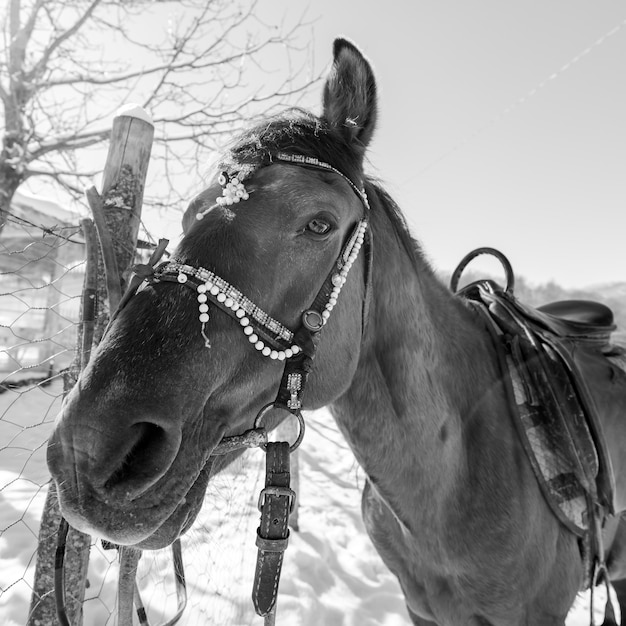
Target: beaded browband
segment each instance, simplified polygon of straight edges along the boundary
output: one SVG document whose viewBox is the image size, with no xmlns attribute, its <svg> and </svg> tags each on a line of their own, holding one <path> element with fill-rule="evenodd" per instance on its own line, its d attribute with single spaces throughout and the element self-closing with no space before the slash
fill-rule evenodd
<svg viewBox="0 0 626 626">
<path fill-rule="evenodd" d="M 294 340 L 294 333 L 281 323 L 271 317 L 235 287 L 213 272 L 202 267 L 194 267 L 175 258 L 158 266 L 151 277 L 152 282 L 168 281 L 177 283 L 196 290 L 199 307 L 199 320 L 201 324 L 201 334 L 205 341 L 205 347 L 211 347 L 207 332 L 207 325 L 210 319 L 209 302 L 213 303 L 238 321 L 249 341 L 257 351 L 273 360 L 282 361 L 298 354 L 302 348 Z M 302 321 L 305 327 L 313 332 L 319 331 L 329 318 L 350 270 L 355 261 L 364 242 L 368 219 L 363 218 L 356 225 L 315 301 L 316 308 L 310 308 L 302 314 Z M 222 172 L 218 179 L 222 187 L 222 195 L 215 200 L 217 205 L 231 205 L 249 198 L 241 175 Z M 369 205 L 365 191 L 334 167 L 311 157 L 278 153 L 274 159 L 322 169 L 336 173 L 349 183 L 368 210 Z M 196 215 L 199 221 L 209 209 Z"/>
</svg>

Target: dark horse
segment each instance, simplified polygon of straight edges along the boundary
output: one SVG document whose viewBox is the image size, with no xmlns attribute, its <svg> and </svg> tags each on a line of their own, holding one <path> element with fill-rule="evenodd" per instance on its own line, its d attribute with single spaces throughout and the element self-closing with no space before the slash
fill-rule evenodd
<svg viewBox="0 0 626 626">
<path fill-rule="evenodd" d="M 263 349 L 263 341 L 211 301 L 206 316 L 199 319 L 199 292 L 175 281 L 153 281 L 137 293 L 120 312 L 64 406 L 49 444 L 48 463 L 57 485 L 62 512 L 72 526 L 116 543 L 154 549 L 168 545 L 193 524 L 210 478 L 230 459 L 212 454 L 222 439 L 250 430 L 261 407 L 273 401 L 286 363 L 293 357 L 288 329 L 295 332 L 362 219 L 368 219 L 371 237 L 356 236 L 366 249 L 351 254 L 353 265 L 326 317 L 305 396 L 306 409 L 328 406 L 367 476 L 362 509 L 367 531 L 386 564 L 399 579 L 413 624 L 520 626 L 562 625 L 585 576 L 578 538 L 558 521 L 545 501 L 510 416 L 494 345 L 475 309 L 441 285 L 409 233 L 395 204 L 377 183 L 363 175 L 363 159 L 376 124 L 376 84 L 370 64 L 350 42 L 335 41 L 334 64 L 324 89 L 321 117 L 295 110 L 268 120 L 244 133 L 223 158 L 220 169 L 230 176 L 230 192 L 218 177 L 191 203 L 184 220 L 185 236 L 175 254 L 183 283 L 198 267 L 236 288 L 288 331 L 284 349 Z M 607 566 L 614 581 L 626 576 L 626 529 L 616 516 L 608 519 L 603 532 Z M 604 426 L 617 480 L 615 511 L 626 507 L 626 474 L 621 468 L 626 432 L 613 415 Z M 626 586 L 616 584 L 620 600 L 626 609 Z"/>
</svg>

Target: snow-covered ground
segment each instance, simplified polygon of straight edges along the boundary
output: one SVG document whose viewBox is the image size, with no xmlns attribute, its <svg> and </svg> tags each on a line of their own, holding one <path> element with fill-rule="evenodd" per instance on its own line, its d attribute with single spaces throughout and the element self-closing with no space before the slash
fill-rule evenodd
<svg viewBox="0 0 626 626">
<path fill-rule="evenodd" d="M 307 414 L 307 433 L 300 449 L 299 532 L 292 532 L 281 579 L 276 624 L 282 626 L 408 626 L 409 622 L 398 584 L 377 555 L 366 536 L 360 517 L 360 492 L 364 476 L 326 410 Z M 212 484 L 196 526 L 183 538 L 183 555 L 188 583 L 188 604 L 180 625 L 253 626 L 264 623 L 254 613 L 250 600 L 256 550 L 254 543 L 258 517 L 256 503 L 263 479 L 264 457 L 261 451 L 252 451 Z M 27 617 L 34 566 L 38 524 L 46 489 L 45 442 L 59 407 L 60 381 L 49 387 L 0 394 L 0 623 L 9 626 L 24 626 Z M 170 553 L 165 551 L 145 553 L 140 563 L 139 584 L 152 626 L 166 622 L 175 612 L 176 600 Z M 86 626 L 116 625 L 114 613 L 117 566 L 114 553 L 104 551 L 96 544 L 92 551 L 84 622 Z M 568 618 L 567 626 L 589 625 L 587 600 L 582 596 Z"/>
</svg>

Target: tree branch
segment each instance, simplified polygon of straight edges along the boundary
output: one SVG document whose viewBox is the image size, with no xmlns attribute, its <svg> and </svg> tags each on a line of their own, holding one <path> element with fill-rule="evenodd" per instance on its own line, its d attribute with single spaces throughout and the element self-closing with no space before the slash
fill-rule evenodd
<svg viewBox="0 0 626 626">
<path fill-rule="evenodd" d="M 26 74 L 26 80 L 31 83 L 37 77 L 43 75 L 52 54 L 66 41 L 76 34 L 80 29 L 89 19 L 98 5 L 101 3 L 101 0 L 93 0 L 83 15 L 79 17 L 73 25 L 67 29 L 52 41 L 45 50 L 40 60 L 34 66 L 31 71 Z M 42 4 L 43 0 L 39 0 Z"/>
</svg>

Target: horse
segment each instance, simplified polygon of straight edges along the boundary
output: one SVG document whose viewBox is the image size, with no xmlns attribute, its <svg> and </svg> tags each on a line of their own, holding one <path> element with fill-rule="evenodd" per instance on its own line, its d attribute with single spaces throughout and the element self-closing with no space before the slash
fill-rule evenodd
<svg viewBox="0 0 626 626">
<path fill-rule="evenodd" d="M 377 85 L 371 64 L 353 43 L 341 38 L 334 42 L 332 67 L 324 85 L 321 116 L 295 108 L 246 129 L 225 152 L 209 185 L 191 201 L 183 219 L 184 236 L 171 259 L 121 309 L 62 407 L 46 453 L 63 515 L 74 528 L 118 544 L 153 550 L 169 545 L 194 523 L 208 483 L 240 451 L 218 456 L 220 443 L 254 429 L 261 408 L 272 404 L 287 365 L 308 353 L 306 396 L 292 386 L 286 390 L 309 410 L 327 406 L 366 475 L 361 511 L 369 538 L 402 587 L 410 620 L 416 625 L 562 626 L 585 578 L 580 539 L 554 515 L 541 490 L 512 419 L 494 344 L 477 310 L 442 284 L 383 184 L 364 174 L 364 161 L 377 121 Z M 621 608 L 626 604 L 626 530 L 619 514 L 626 506 L 626 475 L 622 468 L 626 429 L 619 422 L 619 411 L 603 424 L 616 478 L 615 514 L 607 517 L 602 532 L 607 577 L 613 580 Z M 623 401 L 624 374 L 615 367 L 610 372 Z M 315 351 L 303 346 L 314 335 Z"/>
</svg>

